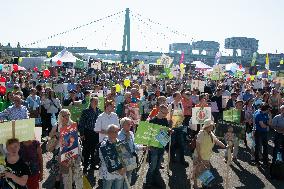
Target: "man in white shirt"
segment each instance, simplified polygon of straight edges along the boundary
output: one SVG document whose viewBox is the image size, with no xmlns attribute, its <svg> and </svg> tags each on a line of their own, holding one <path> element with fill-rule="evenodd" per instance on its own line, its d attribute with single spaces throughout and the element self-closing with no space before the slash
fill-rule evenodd
<svg viewBox="0 0 284 189">
<path fill-rule="evenodd" d="M 116 113 L 114 113 L 114 110 L 115 106 L 114 101 L 110 100 L 109 100 L 105 102 L 105 111 L 101 114 L 98 117 L 95 126 L 94 131 L 98 133 L 99 133 L 99 142 L 102 142 L 103 140 L 107 135 L 106 131 L 109 125 L 113 124 L 119 126 L 119 119 Z"/>
</svg>

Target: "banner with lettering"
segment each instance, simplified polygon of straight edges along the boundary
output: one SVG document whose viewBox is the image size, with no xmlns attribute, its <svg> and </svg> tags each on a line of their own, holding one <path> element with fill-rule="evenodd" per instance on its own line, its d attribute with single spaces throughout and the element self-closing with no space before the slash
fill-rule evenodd
<svg viewBox="0 0 284 189">
<path fill-rule="evenodd" d="M 139 124 L 139 125 L 135 134 L 135 143 L 154 147 L 163 148 L 162 144 L 157 140 L 156 136 L 159 135 L 161 130 L 168 130 L 168 128 L 163 126 L 147 122 L 143 121 L 142 120 Z"/>
</svg>

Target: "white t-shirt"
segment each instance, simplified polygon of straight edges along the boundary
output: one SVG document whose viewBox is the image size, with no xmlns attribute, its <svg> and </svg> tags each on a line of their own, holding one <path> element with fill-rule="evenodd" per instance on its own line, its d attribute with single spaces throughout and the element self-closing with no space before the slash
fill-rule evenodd
<svg viewBox="0 0 284 189">
<path fill-rule="evenodd" d="M 116 113 L 106 114 L 104 111 L 103 113 L 99 115 L 96 121 L 96 122 L 95 126 L 94 131 L 98 132 L 103 130 L 107 130 L 108 126 L 112 124 L 116 125 L 120 128 L 119 119 Z M 99 142 L 103 141 L 103 140 L 107 135 L 99 133 Z"/>
</svg>

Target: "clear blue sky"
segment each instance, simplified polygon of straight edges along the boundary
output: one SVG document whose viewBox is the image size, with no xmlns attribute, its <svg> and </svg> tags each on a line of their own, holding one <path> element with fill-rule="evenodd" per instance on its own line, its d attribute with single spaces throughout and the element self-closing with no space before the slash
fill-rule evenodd
<svg viewBox="0 0 284 189">
<path fill-rule="evenodd" d="M 139 13 L 145 18 L 149 18 L 171 28 L 187 35 L 186 37 L 174 34 L 164 27 L 151 24 L 145 25 L 132 16 L 131 20 L 131 45 L 133 50 L 143 50 L 164 51 L 168 51 L 168 44 L 174 42 L 186 42 L 201 40 L 212 40 L 220 42 L 223 49 L 224 44 L 224 38 L 229 37 L 237 36 L 253 37 L 259 40 L 259 52 L 284 52 L 284 15 L 283 13 L 284 1 L 280 0 L 174 0 L 176 1 L 162 0 L 92 0 L 0 0 L 0 16 L 1 20 L 0 35 L 0 42 L 4 44 L 10 41 L 13 46 L 19 41 L 21 45 L 46 38 L 51 35 L 65 31 L 74 27 L 123 10 L 128 6 L 135 13 Z M 111 19 L 88 26 L 63 36 L 59 36 L 51 40 L 45 40 L 32 47 L 40 47 L 49 45 L 82 46 L 88 46 L 89 48 L 106 49 L 115 49 L 120 50 L 122 45 L 122 37 L 124 20 L 123 15 Z"/>
</svg>

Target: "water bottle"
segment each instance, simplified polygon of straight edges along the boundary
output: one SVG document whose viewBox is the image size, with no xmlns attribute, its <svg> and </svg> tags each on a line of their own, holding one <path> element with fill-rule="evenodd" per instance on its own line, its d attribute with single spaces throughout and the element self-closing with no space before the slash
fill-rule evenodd
<svg viewBox="0 0 284 189">
<path fill-rule="evenodd" d="M 282 154 L 279 152 L 277 153 L 277 157 L 276 161 L 278 161 L 282 162 L 283 161 L 282 158 Z"/>
</svg>

